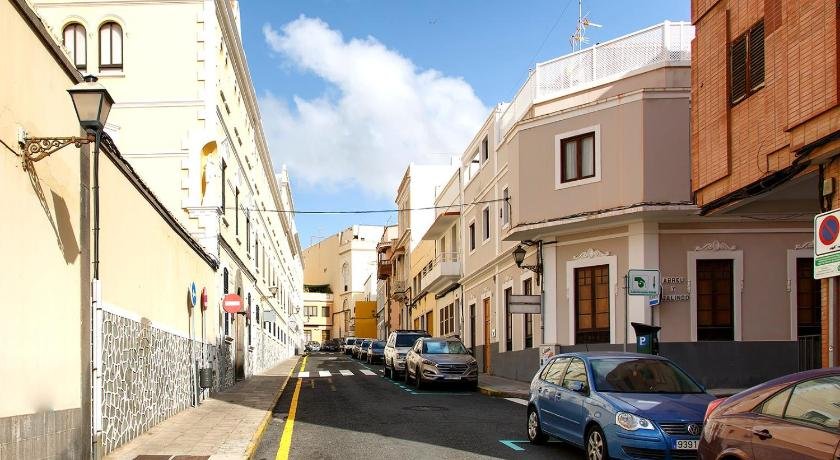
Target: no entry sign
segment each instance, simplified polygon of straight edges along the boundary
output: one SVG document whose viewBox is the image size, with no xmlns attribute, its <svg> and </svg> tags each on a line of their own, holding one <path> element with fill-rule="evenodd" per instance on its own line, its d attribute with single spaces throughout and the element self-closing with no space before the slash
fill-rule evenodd
<svg viewBox="0 0 840 460">
<path fill-rule="evenodd" d="M 819 279 L 840 276 L 840 210 L 835 210 L 815 216 L 814 223 L 814 278 Z"/>
<path fill-rule="evenodd" d="M 223 299 L 222 305 L 225 312 L 233 314 L 238 313 L 243 311 L 243 303 L 241 297 L 235 294 L 226 294 Z"/>
</svg>

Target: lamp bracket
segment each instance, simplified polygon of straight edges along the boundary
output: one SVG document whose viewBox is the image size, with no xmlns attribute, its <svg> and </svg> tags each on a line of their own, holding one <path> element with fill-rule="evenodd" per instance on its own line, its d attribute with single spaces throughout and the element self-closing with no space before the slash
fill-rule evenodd
<svg viewBox="0 0 840 460">
<path fill-rule="evenodd" d="M 542 269 L 541 270 L 541 265 L 537 264 L 538 265 L 526 265 L 522 264 L 519 268 L 527 269 L 536 273 L 541 273 Z"/>
<path fill-rule="evenodd" d="M 22 144 L 22 151 L 23 149 L 22 160 L 24 170 L 28 170 L 30 164 L 41 160 L 49 156 L 62 148 L 72 144 L 78 148 L 85 144 L 88 144 L 95 141 L 95 136 L 91 134 L 86 137 L 25 137 Z"/>
</svg>

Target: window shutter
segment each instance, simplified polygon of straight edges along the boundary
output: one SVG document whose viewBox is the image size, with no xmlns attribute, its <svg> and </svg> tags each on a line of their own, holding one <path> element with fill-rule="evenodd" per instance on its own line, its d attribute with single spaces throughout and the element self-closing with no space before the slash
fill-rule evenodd
<svg viewBox="0 0 840 460">
<path fill-rule="evenodd" d="M 749 31 L 749 60 L 750 90 L 753 91 L 764 85 L 764 22 L 761 21 Z"/>
<path fill-rule="evenodd" d="M 746 35 L 740 37 L 731 44 L 731 102 L 736 103 L 745 97 L 747 92 L 746 84 L 747 72 L 746 64 L 747 52 L 747 46 Z"/>
</svg>

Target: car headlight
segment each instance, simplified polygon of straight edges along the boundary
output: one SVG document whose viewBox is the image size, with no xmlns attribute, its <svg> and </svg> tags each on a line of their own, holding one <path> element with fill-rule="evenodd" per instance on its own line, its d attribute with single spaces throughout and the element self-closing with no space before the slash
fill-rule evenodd
<svg viewBox="0 0 840 460">
<path fill-rule="evenodd" d="M 437 366 L 437 363 L 427 359 L 422 359 L 422 364 L 427 365 L 433 366 Z"/>
<path fill-rule="evenodd" d="M 474 360 L 468 363 L 469 367 L 477 367 L 477 361 Z"/>
<path fill-rule="evenodd" d="M 620 427 L 627 431 L 646 430 L 653 430 L 654 426 L 650 420 L 625 412 L 618 412 L 615 417 L 615 423 Z"/>
</svg>

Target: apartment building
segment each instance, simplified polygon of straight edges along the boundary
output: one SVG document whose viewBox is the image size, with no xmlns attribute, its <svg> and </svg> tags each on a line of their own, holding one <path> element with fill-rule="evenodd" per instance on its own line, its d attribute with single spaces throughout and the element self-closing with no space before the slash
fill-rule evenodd
<svg viewBox="0 0 840 460">
<path fill-rule="evenodd" d="M 422 279 L 432 269 L 435 256 L 435 243 L 427 240 L 421 240 L 410 255 L 411 266 L 409 272 L 412 296 L 408 306 L 410 317 L 409 323 L 412 329 L 425 330 L 432 335 L 437 335 L 437 327 L 435 327 L 435 318 L 436 304 L 434 296 L 422 283 Z"/>
<path fill-rule="evenodd" d="M 322 300 L 331 302 L 330 317 L 326 321 L 331 327 L 324 329 L 319 329 L 319 325 L 313 322 L 317 316 L 311 316 L 306 328 L 312 331 L 317 329 L 321 330 L 322 338 L 327 335 L 331 338 L 342 338 L 355 335 L 356 302 L 367 301 L 369 294 L 365 287 L 368 279 L 377 271 L 377 247 L 383 230 L 383 226 L 355 225 L 343 230 L 310 246 L 303 251 L 304 274 L 306 298 L 314 302 L 316 293 L 328 296 Z M 314 336 L 311 340 L 320 340 Z"/>
<path fill-rule="evenodd" d="M 462 236 L 461 286 L 451 294 L 461 298 L 462 338 L 475 353 L 483 372 L 529 381 L 544 354 L 580 350 L 634 350 L 636 340 L 631 321 L 660 326 L 661 354 L 672 358 L 711 387 L 742 387 L 800 368 L 798 342 L 790 335 L 792 318 L 786 295 L 778 297 L 766 289 L 767 283 L 785 284 L 787 253 L 777 247 L 800 248 L 811 234 L 807 223 L 768 222 L 737 215 L 719 219 L 704 218 L 692 201 L 689 123 L 691 25 L 687 23 L 665 22 L 538 65 L 511 103 L 495 107 L 464 152 L 460 171 L 438 197 L 439 210 L 426 238 L 436 241 L 436 257 L 444 254 L 457 220 Z M 651 308 L 646 297 L 626 296 L 626 275 L 630 269 L 659 269 L 664 283 L 660 305 Z M 543 294 L 541 314 L 511 313 L 508 298 L 520 294 Z M 520 269 L 512 254 L 518 247 L 526 252 Z M 456 182 L 461 195 L 458 199 L 443 196 Z M 746 377 L 735 371 L 748 365 L 755 371 Z M 710 355 L 727 357 L 713 363 L 701 358 Z M 765 267 L 760 273 L 744 270 L 752 265 Z"/>
<path fill-rule="evenodd" d="M 397 225 L 385 226 L 377 247 L 377 337 L 386 340 L 390 332 L 400 328 L 400 320 L 401 304 L 391 298 L 391 293 L 394 288 L 392 282 L 396 280 L 393 276 L 393 261 L 395 254 L 393 250 L 393 246 L 396 240 L 398 229 Z"/>
<path fill-rule="evenodd" d="M 840 152 L 840 81 L 838 77 L 839 18 L 837 4 L 829 0 L 806 2 L 721 0 L 692 2 L 692 21 L 696 29 L 692 60 L 692 105 L 691 116 L 692 190 L 702 213 L 709 220 L 737 217 L 772 222 L 782 229 L 812 229 L 814 215 L 840 207 L 837 194 L 840 168 L 835 160 Z M 836 276 L 814 281 L 814 239 L 811 231 L 796 241 L 779 241 L 772 255 L 772 263 L 786 269 L 782 275 L 761 283 L 766 290 L 784 303 L 772 311 L 773 315 L 790 321 L 776 326 L 783 335 L 799 342 L 804 365 L 838 366 L 838 284 Z M 768 262 L 745 268 L 759 277 L 768 270 Z"/>
</svg>

